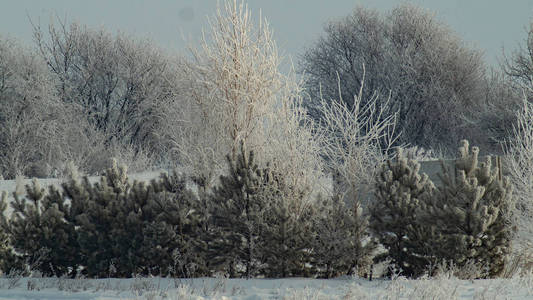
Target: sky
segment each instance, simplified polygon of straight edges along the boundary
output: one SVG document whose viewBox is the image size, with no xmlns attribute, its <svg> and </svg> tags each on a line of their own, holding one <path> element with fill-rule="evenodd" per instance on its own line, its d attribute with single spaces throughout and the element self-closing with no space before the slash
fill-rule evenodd
<svg viewBox="0 0 533 300">
<path fill-rule="evenodd" d="M 503 52 L 509 53 L 523 45 L 526 38 L 528 25 L 533 17 L 533 0 L 339 0 L 247 0 L 253 18 L 259 17 L 259 13 L 270 22 L 280 52 L 296 61 L 299 55 L 313 44 L 322 33 L 323 26 L 327 21 L 346 16 L 358 5 L 377 9 L 385 13 L 403 2 L 414 3 L 435 13 L 437 19 L 447 24 L 472 46 L 483 51 L 487 62 L 492 65 L 496 65 Z M 147 37 L 153 39 L 161 47 L 186 53 L 188 44 L 196 45 L 203 29 L 207 28 L 207 16 L 211 16 L 216 12 L 217 0 L 45 0 L 0 0 L 0 34 L 21 40 L 27 44 L 31 44 L 32 30 L 29 18 L 35 23 L 46 25 L 55 15 L 93 27 L 102 26 L 113 32 L 120 31 L 140 37 Z"/>
</svg>

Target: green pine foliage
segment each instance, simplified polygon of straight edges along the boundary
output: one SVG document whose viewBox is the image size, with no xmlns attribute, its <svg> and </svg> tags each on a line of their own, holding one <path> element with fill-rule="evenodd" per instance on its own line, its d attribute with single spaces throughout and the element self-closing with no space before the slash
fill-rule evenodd
<svg viewBox="0 0 533 300">
<path fill-rule="evenodd" d="M 0 272 L 5 274 L 11 272 L 12 269 L 20 268 L 20 265 L 15 254 L 11 243 L 9 225 L 8 219 L 5 214 L 7 206 L 7 192 L 3 191 L 0 195 Z"/>
<path fill-rule="evenodd" d="M 80 249 L 77 244 L 74 224 L 70 222 L 70 207 L 55 187 L 50 186 L 48 192 L 41 188 L 38 181 L 34 179 L 31 185 L 26 185 L 26 196 L 22 197 L 14 191 L 14 201 L 12 202 L 13 212 L 8 224 L 14 249 L 24 263 L 32 269 L 41 271 L 45 275 L 50 276 L 75 275 L 78 266 Z"/>
<path fill-rule="evenodd" d="M 138 252 L 142 255 L 143 259 L 140 265 L 147 266 L 151 264 L 156 268 L 160 268 L 160 273 L 183 277 L 204 276 L 208 274 L 207 263 L 205 256 L 207 245 L 204 241 L 205 234 L 204 225 L 207 221 L 201 211 L 202 204 L 196 195 L 187 187 L 185 177 L 175 172 L 171 176 L 164 172 L 158 180 L 152 180 L 149 187 L 154 190 L 153 196 L 147 198 L 146 204 L 143 209 L 146 216 L 143 227 L 143 240 L 142 245 Z M 165 269 L 168 265 L 173 269 Z"/>
<path fill-rule="evenodd" d="M 370 208 L 371 219 L 370 226 L 379 241 L 384 247 L 386 252 L 376 257 L 376 261 L 390 260 L 393 268 L 400 271 L 402 275 L 409 277 L 417 277 L 422 275 L 429 262 L 426 257 L 426 248 L 416 244 L 432 233 L 418 222 L 418 214 L 421 204 L 433 196 L 435 187 L 426 174 L 419 175 L 420 164 L 412 159 L 407 159 L 400 150 L 395 159 L 387 161 L 382 167 L 376 178 L 375 194 L 376 200 Z"/>
<path fill-rule="evenodd" d="M 510 250 L 513 227 L 511 221 L 511 201 L 512 187 L 508 178 L 502 176 L 498 166 L 494 166 L 490 156 L 482 163 L 478 162 L 479 149 L 475 146 L 470 149 L 468 141 L 463 140 L 459 152 L 460 156 L 455 163 L 455 171 L 443 165 L 441 177 L 443 184 L 438 190 L 437 196 L 427 203 L 427 208 L 424 209 L 427 213 L 424 223 L 433 227 L 436 235 L 434 239 L 427 242 L 433 244 L 433 255 L 440 260 L 444 259 L 453 263 L 460 268 L 470 264 L 474 264 L 481 268 L 479 277 L 496 277 L 504 271 L 505 262 Z"/>
<path fill-rule="evenodd" d="M 312 251 L 313 239 L 315 235 L 312 222 L 316 211 L 312 205 L 304 205 L 303 197 L 289 198 L 287 191 L 288 187 L 281 184 L 281 180 L 275 178 L 282 175 L 271 176 L 268 185 L 269 196 L 267 200 L 264 220 L 266 225 L 261 235 L 261 251 L 263 259 L 262 272 L 263 275 L 271 278 L 280 278 L 300 276 L 308 277 L 313 275 L 313 271 L 310 264 L 312 261 Z"/>
<path fill-rule="evenodd" d="M 266 226 L 264 217 L 268 200 L 265 185 L 266 177 L 264 171 L 254 162 L 254 152 L 247 152 L 244 143 L 241 142 L 240 150 L 234 162 L 228 154 L 228 174 L 220 176 L 220 185 L 215 187 L 211 198 L 212 204 L 211 216 L 213 227 L 211 231 L 210 256 L 214 265 L 229 273 L 229 277 L 245 277 L 249 278 L 257 275 L 261 260 L 259 247 L 262 232 Z"/>
<path fill-rule="evenodd" d="M 78 228 L 78 241 L 84 255 L 87 275 L 94 277 L 112 276 L 121 277 L 130 277 L 134 275 L 160 275 L 193 276 L 206 274 L 205 263 L 199 249 L 203 244 L 198 241 L 201 236 L 201 221 L 196 208 L 199 202 L 195 195 L 186 188 L 185 180 L 175 172 L 171 177 L 163 173 L 158 180 L 153 180 L 148 184 L 136 181 L 129 183 L 125 167 L 120 168 L 115 164 L 107 170 L 99 183 L 91 185 L 86 178 L 82 187 L 73 180 L 70 187 L 65 187 L 73 202 L 77 202 L 81 212 L 76 218 Z"/>
<path fill-rule="evenodd" d="M 208 276 L 221 271 L 232 277 L 281 277 L 306 276 L 329 278 L 355 272 L 368 272 L 378 241 L 386 251 L 375 257 L 374 261 L 390 260 L 394 268 L 410 278 L 433 273 L 431 268 L 448 263 L 460 268 L 479 266 L 481 271 L 476 277 L 496 277 L 503 272 L 513 233 L 511 207 L 511 184 L 489 158 L 483 163 L 478 162 L 479 150 L 464 140 L 454 170 L 443 166 L 442 185 L 436 188 L 426 175 L 419 175 L 420 166 L 416 161 L 406 158 L 400 150 L 396 158 L 383 165 L 376 179 L 375 193 L 376 200 L 369 209 L 370 215 L 366 217 L 355 200 L 350 207 L 339 197 L 319 198 L 316 203 L 307 203 L 283 179 L 282 174 L 275 174 L 267 167 L 262 168 L 255 161 L 254 151 L 247 151 L 243 143 L 235 161 L 228 156 L 228 173 L 220 177 L 220 183 L 202 200 L 189 189 L 184 176 L 164 174 L 148 183 L 128 180 L 126 168 L 113 164 L 95 184 L 90 183 L 87 177 L 80 178 L 75 171 L 58 189 L 51 185 L 46 192 L 34 178 L 23 197 L 20 191 L 14 193 L 13 214 L 5 218 L 6 193 L 0 200 L 0 268 L 5 272 L 23 264 L 48 276 L 73 276 L 80 272 L 90 277 L 131 277 L 137 275 L 177 276 L 182 277 Z M 375 235 L 375 240 L 367 235 L 370 229 Z"/>
<path fill-rule="evenodd" d="M 87 177 L 80 178 L 75 171 L 61 186 L 61 191 L 50 185 L 47 193 L 39 185 L 37 180 L 26 187 L 26 196 L 22 197 L 16 192 L 13 204 L 14 211 L 6 226 L 10 236 L 0 235 L 3 241 L 10 241 L 20 260 L 30 268 L 39 270 L 46 275 L 74 275 L 79 271 L 90 277 L 130 277 L 136 275 L 151 275 L 188 277 L 206 275 L 207 271 L 204 254 L 206 247 L 202 240 L 205 234 L 201 230 L 205 221 L 198 212 L 199 200 L 186 186 L 185 179 L 176 173 L 170 176 L 165 174 L 147 184 L 142 182 L 129 183 L 125 167 L 119 168 L 115 162 L 95 184 L 90 183 Z M 0 251 L 0 263 L 8 262 L 11 258 Z"/>
<path fill-rule="evenodd" d="M 91 184 L 86 177 L 80 182 L 73 178 L 64 188 L 74 193 L 66 192 L 71 198 L 72 203 L 76 205 L 79 213 L 76 217 L 76 223 L 78 227 L 78 242 L 81 248 L 87 275 L 91 277 L 105 277 L 109 276 L 126 277 L 132 276 L 135 272 L 134 258 L 129 250 L 133 246 L 137 246 L 136 241 L 130 239 L 141 232 L 134 222 L 138 213 L 137 209 L 127 202 L 127 194 L 131 188 L 127 175 L 126 168 L 118 168 L 115 161 L 112 167 L 106 170 L 98 183 Z"/>
<path fill-rule="evenodd" d="M 268 167 L 260 168 L 255 162 L 254 152 L 247 150 L 242 143 L 235 162 L 228 156 L 229 173 L 220 177 L 220 184 L 214 189 L 211 200 L 211 227 L 209 231 L 209 257 L 216 270 L 226 272 L 232 277 L 245 277 L 264 276 L 269 278 L 299 276 L 312 276 L 312 244 L 314 236 L 312 223 L 314 211 L 312 205 L 304 205 L 302 197 L 295 196 L 294 190 L 284 185 L 281 174 L 273 174 Z"/>
<path fill-rule="evenodd" d="M 379 258 L 389 258 L 394 266 L 406 276 L 417 277 L 425 273 L 432 275 L 439 266 L 452 265 L 460 272 L 456 276 L 488 278 L 498 277 L 503 271 L 511 246 L 511 240 L 514 228 L 512 222 L 512 187 L 508 178 L 502 176 L 499 166 L 494 166 L 490 156 L 482 163 L 478 162 L 479 149 L 475 147 L 470 148 L 468 141 L 464 140 L 453 170 L 442 163 L 441 185 L 436 190 L 426 175 L 419 176 L 419 163 L 401 157 L 401 151 L 395 161 L 389 161 L 382 169 L 377 179 L 376 191 L 377 201 L 371 209 L 372 218 L 371 227 L 387 252 Z M 474 271 L 462 272 L 470 268 Z"/>
<path fill-rule="evenodd" d="M 369 237 L 369 217 L 363 215 L 362 210 L 358 202 L 353 201 L 352 208 L 344 202 L 340 196 L 335 196 L 318 202 L 317 211 L 314 227 L 315 237 L 313 248 L 313 264 L 317 270 L 316 273 L 319 277 L 330 278 L 342 275 L 350 275 L 356 270 L 368 274 L 372 261 L 373 255 L 377 246 L 376 242 Z"/>
</svg>

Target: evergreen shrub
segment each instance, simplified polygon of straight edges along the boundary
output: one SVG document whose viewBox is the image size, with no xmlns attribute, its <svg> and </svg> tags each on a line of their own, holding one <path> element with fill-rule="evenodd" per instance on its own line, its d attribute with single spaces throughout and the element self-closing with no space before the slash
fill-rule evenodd
<svg viewBox="0 0 533 300">
<path fill-rule="evenodd" d="M 462 277 L 491 278 L 499 276 L 504 270 L 514 229 L 512 211 L 512 187 L 508 178 L 501 175 L 501 166 L 494 166 L 490 157 L 480 164 L 478 160 L 479 149 L 475 147 L 470 148 L 468 141 L 463 140 L 453 170 L 442 163 L 441 184 L 437 189 L 426 175 L 419 175 L 420 165 L 416 161 L 403 157 L 401 150 L 394 161 L 389 161 L 383 166 L 376 183 L 376 201 L 371 210 L 371 227 L 386 251 L 377 260 L 390 259 L 393 266 L 404 275 L 410 277 L 417 277 L 426 273 L 432 276 L 436 266 L 452 266 Z M 476 274 L 466 274 L 462 269 L 476 270 Z"/>
</svg>

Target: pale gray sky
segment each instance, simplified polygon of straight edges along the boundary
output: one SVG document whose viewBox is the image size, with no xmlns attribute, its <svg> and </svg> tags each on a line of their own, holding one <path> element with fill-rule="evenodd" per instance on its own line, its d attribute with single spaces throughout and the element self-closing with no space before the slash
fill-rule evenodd
<svg viewBox="0 0 533 300">
<path fill-rule="evenodd" d="M 268 19 L 274 31 L 275 38 L 282 53 L 293 56 L 299 54 L 315 40 L 322 32 L 322 26 L 326 21 L 347 15 L 357 4 L 386 11 L 403 2 L 411 2 L 435 12 L 438 18 L 448 24 L 464 39 L 485 52 L 486 61 L 494 65 L 504 46 L 506 51 L 515 49 L 526 37 L 526 29 L 533 15 L 533 0 L 414 0 L 408 1 L 386 0 L 248 0 L 248 4 L 254 17 L 258 17 L 260 8 L 263 16 Z M 185 50 L 182 34 L 194 42 L 200 36 L 202 27 L 206 27 L 206 16 L 215 13 L 217 0 L 42 0 L 0 0 L 0 33 L 27 42 L 31 41 L 31 28 L 27 15 L 45 25 L 54 14 L 92 26 L 103 26 L 112 31 L 119 30 L 142 37 L 150 37 L 165 48 Z"/>
</svg>

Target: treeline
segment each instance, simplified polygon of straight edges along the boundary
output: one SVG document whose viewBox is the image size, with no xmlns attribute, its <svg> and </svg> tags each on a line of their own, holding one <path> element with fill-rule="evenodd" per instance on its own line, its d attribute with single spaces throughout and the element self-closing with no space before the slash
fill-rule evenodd
<svg viewBox="0 0 533 300">
<path fill-rule="evenodd" d="M 368 267 L 371 260 L 370 256 L 375 245 L 365 241 L 367 221 L 361 214 L 360 208 L 346 206 L 338 199 L 323 198 L 315 204 L 305 204 L 301 198 L 287 202 L 291 187 L 284 186 L 279 175 L 258 167 L 253 154 L 242 146 L 235 161 L 228 156 L 229 173 L 220 177 L 220 184 L 211 192 L 200 196 L 189 188 L 184 177 L 176 173 L 169 175 L 165 173 L 148 183 L 139 181 L 129 182 L 125 167 L 120 168 L 115 164 L 104 173 L 99 182 L 91 184 L 86 177 L 80 177 L 75 170 L 59 189 L 53 186 L 42 188 L 37 180 L 26 186 L 26 197 L 14 192 L 13 211 L 9 218 L 2 218 L 2 250 L 0 254 L 0 267 L 4 274 L 14 270 L 39 271 L 48 276 L 130 277 L 137 275 L 151 275 L 184 277 L 211 276 L 219 272 L 235 277 L 273 277 L 310 276 L 329 277 L 352 273 L 358 268 Z M 5 192 L 1 208 L 5 211 Z"/>
<path fill-rule="evenodd" d="M 306 76 L 303 85 L 274 73 L 282 60 L 277 56 L 271 34 L 248 28 L 241 31 L 253 33 L 240 53 L 222 53 L 223 37 L 232 38 L 228 33 L 212 31 L 212 40 L 188 57 L 168 53 L 158 48 L 150 41 L 58 20 L 45 29 L 33 24 L 34 45 L 29 49 L 6 37 L 0 37 L 0 174 L 7 180 L 19 175 L 42 178 L 62 176 L 67 161 L 73 161 L 84 173 L 92 175 L 104 171 L 112 156 L 129 165 L 132 171 L 161 167 L 170 168 L 178 165 L 196 167 L 190 158 L 195 148 L 201 148 L 221 135 L 231 136 L 234 150 L 243 130 L 256 130 L 250 119 L 270 115 L 264 104 L 275 98 L 299 102 L 314 124 L 324 123 L 323 105 L 338 103 L 354 109 L 353 97 L 361 92 L 361 106 L 379 94 L 378 104 L 383 111 L 379 118 L 395 116 L 394 130 L 399 135 L 393 146 L 417 146 L 437 154 L 452 157 L 455 153 L 455 145 L 464 138 L 471 140 L 488 153 L 502 154 L 504 142 L 510 138 L 525 86 L 529 84 L 531 59 L 525 51 L 518 51 L 504 58 L 500 68 L 490 68 L 484 63 L 481 51 L 471 47 L 430 13 L 414 6 L 404 5 L 385 13 L 358 7 L 350 16 L 325 24 L 325 34 L 300 57 L 298 70 Z M 248 101 L 258 107 L 253 117 L 235 106 L 219 107 L 217 101 L 231 95 L 248 95 L 233 103 Z M 238 81 L 246 84 L 232 93 L 223 86 L 233 84 L 222 69 L 233 54 L 242 61 L 227 73 L 239 72 Z M 208 111 L 217 106 L 221 113 L 236 116 L 234 133 L 220 131 L 221 117 Z M 218 153 L 216 160 L 221 168 L 228 145 L 211 150 Z M 528 39 L 527 49 L 533 48 L 532 39 Z M 191 142 L 192 136 L 198 137 L 199 141 Z M 254 47 L 262 51 L 253 54 Z"/>
<path fill-rule="evenodd" d="M 328 278 L 343 275 L 371 276 L 373 262 L 385 261 L 390 264 L 389 277 L 396 272 L 408 277 L 431 276 L 440 271 L 454 270 L 459 278 L 492 278 L 509 274 L 508 258 L 513 234 L 511 184 L 490 161 L 478 162 L 479 149 L 464 141 L 454 171 L 442 166 L 443 186 L 435 187 L 425 174 L 418 174 L 420 164 L 401 155 L 383 165 L 376 179 L 376 200 L 365 215 L 355 198 L 347 205 L 340 196 L 328 197 L 319 196 L 314 202 L 306 203 L 303 198 L 288 197 L 293 187 L 284 185 L 282 175 L 257 165 L 254 152 L 247 150 L 242 143 L 236 159 L 227 156 L 228 171 L 210 193 L 202 194 L 193 192 L 182 175 L 164 173 L 149 183 L 139 181 L 129 182 L 126 169 L 115 164 L 93 185 L 73 169 L 69 178 L 59 187 L 41 188 L 37 179 L 26 187 L 26 197 L 14 192 L 13 211 L 8 219 L 2 218 L 0 233 L 2 240 L 0 267 L 2 271 L 21 270 L 28 273 L 38 271 L 47 276 L 129 277 L 140 275 L 187 277 L 210 276 L 221 273 L 233 277 L 256 277 L 281 278 L 298 276 Z M 6 206 L 4 192 L 1 207 L 4 214 Z M 378 243 L 385 249 L 378 251 Z"/>
</svg>

